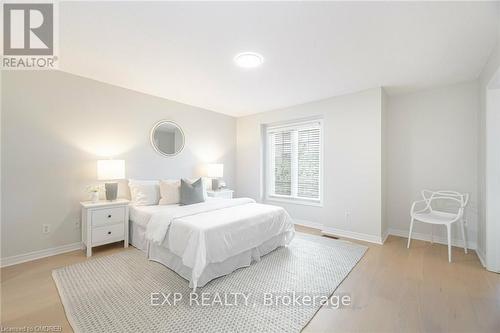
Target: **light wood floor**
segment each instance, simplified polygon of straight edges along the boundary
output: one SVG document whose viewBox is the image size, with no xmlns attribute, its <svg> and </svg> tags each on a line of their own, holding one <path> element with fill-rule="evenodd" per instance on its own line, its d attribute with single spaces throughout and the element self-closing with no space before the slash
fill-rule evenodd
<svg viewBox="0 0 500 333">
<path fill-rule="evenodd" d="M 370 247 L 367 253 L 339 287 L 335 294 L 350 294 L 353 304 L 350 308 L 339 309 L 321 308 L 303 332 L 500 332 L 500 275 L 486 271 L 481 265 L 473 250 L 466 256 L 460 248 L 453 248 L 453 263 L 447 263 L 447 250 L 445 246 L 421 241 L 414 241 L 410 250 L 405 247 L 406 239 L 390 236 L 383 246 L 359 242 Z M 50 273 L 55 268 L 87 260 L 82 250 L 68 253 L 1 269 L 1 326 L 6 327 L 17 327 L 43 325 L 61 325 L 63 332 L 72 332 Z M 118 243 L 95 249 L 95 257 L 132 249 L 123 249 Z M 298 231 L 319 234 L 318 230 L 298 227 Z"/>
</svg>

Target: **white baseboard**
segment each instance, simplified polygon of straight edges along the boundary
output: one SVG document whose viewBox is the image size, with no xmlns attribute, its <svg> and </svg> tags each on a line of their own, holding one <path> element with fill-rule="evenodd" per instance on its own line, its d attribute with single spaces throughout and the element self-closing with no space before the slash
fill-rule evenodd
<svg viewBox="0 0 500 333">
<path fill-rule="evenodd" d="M 390 235 L 389 230 L 390 229 L 386 229 L 384 233 L 382 235 L 382 244 L 385 243 L 389 235 Z"/>
<path fill-rule="evenodd" d="M 331 236 L 335 236 L 349 238 L 378 244 L 382 244 L 382 238 L 372 235 L 361 233 L 343 230 L 331 227 L 328 227 L 322 224 L 306 220 L 297 219 L 293 218 L 294 224 L 303 226 L 317 229 L 321 231 L 324 235 Z M 388 237 L 388 233 L 383 239 L 384 241 Z"/>
<path fill-rule="evenodd" d="M 74 243 L 60 246 L 47 249 L 40 250 L 18 255 L 2 258 L 1 259 L 0 267 L 5 267 L 14 265 L 47 257 L 64 253 L 82 249 L 82 245 L 80 241 L 76 243 Z"/>
<path fill-rule="evenodd" d="M 389 234 L 391 235 L 398 236 L 406 238 L 408 237 L 408 230 L 389 228 Z M 420 240 L 425 241 L 431 241 L 431 234 L 426 234 L 414 232 L 412 234 L 412 239 Z M 444 237 L 434 235 L 434 242 L 436 243 L 448 245 L 448 240 Z M 451 245 L 458 247 L 463 247 L 463 240 L 459 239 L 452 238 Z M 477 246 L 476 242 L 467 240 L 468 249 L 476 250 Z"/>
<path fill-rule="evenodd" d="M 380 237 L 373 235 L 339 229 L 331 227 L 327 227 L 322 224 L 300 219 L 293 219 L 294 224 L 300 225 L 321 230 L 323 234 L 331 236 L 336 236 L 354 239 L 377 244 L 383 244 L 389 235 L 393 235 L 408 238 L 408 230 L 390 228 Z M 64 253 L 82 249 L 82 244 L 78 242 L 65 245 L 8 257 L 1 259 L 0 267 L 5 267 L 43 258 Z M 430 234 L 414 233 L 412 235 L 412 239 L 427 241 L 431 240 Z M 447 245 L 447 240 L 442 237 L 434 236 L 434 242 Z M 452 246 L 463 247 L 463 240 L 452 239 Z M 468 240 L 468 249 L 477 250 L 477 244 Z M 486 267 L 483 253 L 476 251 L 480 260 L 482 265 Z"/>
<path fill-rule="evenodd" d="M 336 236 L 354 239 L 368 242 L 378 244 L 383 244 L 382 237 L 377 236 L 368 234 L 350 231 L 343 230 L 331 227 L 322 227 L 324 228 L 320 231 L 324 234 L 330 236 Z"/>
<path fill-rule="evenodd" d="M 481 250 L 477 249 L 476 248 L 476 253 L 482 265 L 482 266 L 486 268 L 487 267 L 486 264 L 486 260 L 485 255 Z"/>
<path fill-rule="evenodd" d="M 318 229 L 320 230 L 324 228 L 323 224 L 317 223 L 310 221 L 306 220 L 296 219 L 294 217 L 293 222 L 294 224 L 312 228 Z"/>
</svg>

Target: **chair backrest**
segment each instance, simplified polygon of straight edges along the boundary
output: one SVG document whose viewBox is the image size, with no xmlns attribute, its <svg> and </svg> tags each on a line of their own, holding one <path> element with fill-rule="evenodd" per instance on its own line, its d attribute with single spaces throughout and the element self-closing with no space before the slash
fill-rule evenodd
<svg viewBox="0 0 500 333">
<path fill-rule="evenodd" d="M 432 203 L 436 201 L 451 202 L 458 204 L 458 214 L 463 214 L 463 212 L 468 203 L 469 197 L 469 193 L 460 193 L 455 191 L 447 190 L 440 190 L 436 191 L 426 190 L 421 191 L 422 196 L 425 201 L 427 206 L 426 209 L 433 210 Z"/>
</svg>

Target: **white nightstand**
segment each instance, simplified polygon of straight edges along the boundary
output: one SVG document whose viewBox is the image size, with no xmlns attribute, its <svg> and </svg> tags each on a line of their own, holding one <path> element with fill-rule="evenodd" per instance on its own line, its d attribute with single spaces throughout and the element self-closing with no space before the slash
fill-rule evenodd
<svg viewBox="0 0 500 333">
<path fill-rule="evenodd" d="M 95 203 L 89 201 L 81 202 L 82 210 L 82 241 L 86 248 L 87 257 L 92 256 L 92 247 L 120 241 L 124 240 L 124 247 L 128 247 L 128 241 L 129 201 L 124 199 L 119 199 L 112 201 L 99 201 Z"/>
<path fill-rule="evenodd" d="M 208 190 L 207 193 L 208 196 L 211 197 L 219 198 L 232 199 L 234 191 L 232 190 L 227 189 L 224 189 L 215 191 L 211 190 Z"/>
</svg>

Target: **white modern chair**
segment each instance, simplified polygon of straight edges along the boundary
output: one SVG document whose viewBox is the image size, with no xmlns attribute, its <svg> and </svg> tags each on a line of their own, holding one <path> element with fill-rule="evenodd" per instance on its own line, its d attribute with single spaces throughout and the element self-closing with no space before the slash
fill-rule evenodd
<svg viewBox="0 0 500 333">
<path fill-rule="evenodd" d="M 467 245 L 465 227 L 464 211 L 468 202 L 469 196 L 467 193 L 463 194 L 453 191 L 436 191 L 424 190 L 421 192 L 423 200 L 416 201 L 412 204 L 411 211 L 411 220 L 407 248 L 410 248 L 411 237 L 414 221 L 418 221 L 435 225 L 445 225 L 447 229 L 448 247 L 448 257 L 450 263 L 451 261 L 451 225 L 455 222 L 459 222 L 461 225 L 461 230 L 464 243 L 464 250 L 467 255 Z M 437 201 L 445 205 L 451 203 L 456 212 L 447 211 L 437 210 L 431 205 Z M 433 242 L 433 225 L 432 227 L 431 238 L 431 242 Z"/>
</svg>

